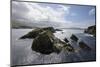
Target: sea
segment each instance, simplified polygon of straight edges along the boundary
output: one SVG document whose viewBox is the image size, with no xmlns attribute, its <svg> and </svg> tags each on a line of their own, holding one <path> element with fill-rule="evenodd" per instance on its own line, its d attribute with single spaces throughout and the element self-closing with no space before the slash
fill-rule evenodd
<svg viewBox="0 0 100 67">
<path fill-rule="evenodd" d="M 84 33 L 84 30 L 80 29 L 62 29 L 62 31 L 56 31 L 54 34 L 55 36 L 63 41 L 65 37 L 66 38 L 68 39 L 70 44 L 74 47 L 75 51 L 76 52 L 71 52 L 69 53 L 68 51 L 64 50 L 62 50 L 59 54 L 55 53 L 47 54 L 49 55 L 39 53 L 34 51 L 33 52 L 31 48 L 33 40 L 34 39 L 18 39 L 22 36 L 26 34 L 32 30 L 34 29 L 11 29 L 11 66 L 14 66 L 19 65 L 17 66 L 24 65 L 30 65 L 45 64 L 63 63 L 69 63 L 80 62 L 91 61 L 95 61 L 96 59 L 96 38 L 89 34 Z M 78 36 L 80 42 L 81 40 L 83 41 L 89 45 L 92 49 L 91 51 L 87 51 L 80 48 L 78 44 L 78 42 L 76 42 L 70 39 L 70 38 L 72 34 L 76 34 L 74 35 Z"/>
</svg>

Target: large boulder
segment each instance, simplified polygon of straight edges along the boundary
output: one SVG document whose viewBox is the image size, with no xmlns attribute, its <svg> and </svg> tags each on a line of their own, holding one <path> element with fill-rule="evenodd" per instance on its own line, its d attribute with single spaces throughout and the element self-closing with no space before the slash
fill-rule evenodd
<svg viewBox="0 0 100 67">
<path fill-rule="evenodd" d="M 49 54 L 53 52 L 54 51 L 53 48 L 53 34 L 49 31 L 45 31 L 43 32 L 37 36 L 34 40 L 32 44 L 32 48 L 31 46 L 32 50 L 33 50 L 37 52 L 39 52 L 43 54 Z"/>
<path fill-rule="evenodd" d="M 96 36 L 96 25 L 92 26 L 91 26 L 86 29 L 85 30 L 84 32 L 89 34 L 93 34 L 91 35 Z"/>
<path fill-rule="evenodd" d="M 33 41 L 31 49 L 32 47 L 32 51 L 33 50 L 40 53 L 45 54 L 49 54 L 53 52 L 58 53 L 60 53 L 61 50 L 65 48 L 67 49 L 65 50 L 72 51 L 74 50 L 72 46 L 66 43 L 55 37 L 51 31 L 43 31 L 45 32 L 41 32 Z"/>
<path fill-rule="evenodd" d="M 77 35 L 76 37 L 73 33 L 72 36 L 70 38 L 73 40 L 77 42 L 78 40 Z"/>
<path fill-rule="evenodd" d="M 53 34 L 55 31 L 53 27 L 47 27 L 45 28 L 37 28 L 33 30 L 21 37 L 20 38 L 20 39 L 33 38 L 37 37 L 41 32 L 46 31 L 51 31 Z"/>
</svg>

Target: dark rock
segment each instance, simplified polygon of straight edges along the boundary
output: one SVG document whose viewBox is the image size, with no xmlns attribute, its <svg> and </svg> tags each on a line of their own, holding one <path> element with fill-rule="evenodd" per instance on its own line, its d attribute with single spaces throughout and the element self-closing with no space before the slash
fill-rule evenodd
<svg viewBox="0 0 100 67">
<path fill-rule="evenodd" d="M 64 38 L 64 40 L 67 44 L 69 42 L 67 38 Z"/>
<path fill-rule="evenodd" d="M 67 43 L 65 43 L 59 39 L 57 38 L 55 38 L 54 41 L 54 50 L 56 53 L 60 53 L 60 52 L 63 48 L 63 46 Z"/>
<path fill-rule="evenodd" d="M 49 54 L 53 52 L 60 53 L 61 50 L 65 48 L 69 51 L 72 51 L 73 49 L 71 45 L 67 44 L 59 39 L 55 37 L 51 31 L 43 31 L 45 32 L 41 32 L 33 41 L 31 49 L 32 47 L 32 51 L 33 50 L 40 53 L 45 54 Z"/>
<path fill-rule="evenodd" d="M 79 47 L 86 50 L 91 50 L 91 49 L 87 44 L 82 41 L 80 42 L 79 43 Z"/>
<path fill-rule="evenodd" d="M 72 36 L 70 38 L 75 41 L 78 41 L 78 39 L 73 33 Z"/>
<path fill-rule="evenodd" d="M 53 52 L 54 52 L 53 47 L 53 37 L 52 39 L 53 34 L 49 31 L 46 31 L 42 32 L 40 35 L 39 33 L 39 37 L 38 35 L 34 40 L 32 44 L 32 50 L 37 51 L 35 52 L 39 52 L 43 54 L 49 54 Z"/>
<path fill-rule="evenodd" d="M 68 43 L 68 44 L 64 46 L 69 52 L 74 52 L 74 48 Z"/>
<path fill-rule="evenodd" d="M 84 32 L 90 34 L 92 34 L 95 38 L 96 34 L 96 25 L 92 26 L 91 26 L 87 28 Z"/>
<path fill-rule="evenodd" d="M 19 38 L 21 39 L 30 38 L 34 38 L 38 36 L 39 34 L 39 33 L 43 32 L 43 30 L 38 28 L 34 30 L 33 30 L 25 35 Z"/>
<path fill-rule="evenodd" d="M 48 27 L 44 28 L 38 28 L 34 30 L 33 30 L 25 35 L 19 38 L 21 39 L 30 38 L 34 38 L 38 36 L 41 32 L 46 31 L 51 31 L 53 34 L 55 31 L 53 27 Z"/>
<path fill-rule="evenodd" d="M 57 42 L 53 45 L 55 46 L 57 51 L 58 51 L 58 53 L 63 49 L 65 49 L 70 52 L 73 52 L 74 50 L 74 48 L 68 43 L 66 43 L 60 40 L 61 39 L 56 39 L 55 41 Z"/>
</svg>

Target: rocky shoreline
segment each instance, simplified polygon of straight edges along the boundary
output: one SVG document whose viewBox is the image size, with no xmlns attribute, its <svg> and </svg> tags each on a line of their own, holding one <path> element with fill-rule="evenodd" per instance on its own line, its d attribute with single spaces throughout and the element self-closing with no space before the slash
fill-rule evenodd
<svg viewBox="0 0 100 67">
<path fill-rule="evenodd" d="M 47 27 L 45 28 L 38 28 L 31 31 L 25 35 L 21 37 L 20 38 L 20 39 L 24 39 L 28 38 L 29 39 L 33 39 L 33 42 L 31 48 L 32 50 L 43 54 L 50 54 L 54 52 L 56 53 L 60 53 L 61 51 L 61 50 L 65 49 L 69 52 L 74 52 L 75 50 L 73 46 L 72 47 L 68 40 L 66 37 L 63 41 L 54 36 L 53 32 L 54 33 L 55 33 L 57 29 L 55 29 L 52 27 Z M 83 41 L 79 41 L 79 38 L 74 34 L 72 34 L 70 38 L 72 40 L 78 43 L 80 48 L 84 50 L 84 49 L 87 50 L 91 50 L 91 48 L 87 45 L 89 44 L 87 44 Z M 95 29 L 95 26 L 90 26 L 92 27 L 89 27 L 83 32 L 93 34 L 93 36 L 97 35 L 94 33 Z M 60 29 L 59 31 L 61 31 Z"/>
<path fill-rule="evenodd" d="M 70 52 L 74 51 L 74 49 L 70 44 L 60 40 L 61 39 L 56 38 L 53 33 L 56 31 L 53 27 L 49 27 L 45 28 L 40 28 L 33 30 L 25 35 L 21 37 L 20 38 L 20 39 L 24 39 L 28 38 L 31 39 L 29 38 L 34 39 L 32 45 L 31 49 L 37 52 L 44 54 L 49 54 L 53 52 L 58 53 L 63 49 L 66 48 L 66 50 L 68 50 Z"/>
</svg>

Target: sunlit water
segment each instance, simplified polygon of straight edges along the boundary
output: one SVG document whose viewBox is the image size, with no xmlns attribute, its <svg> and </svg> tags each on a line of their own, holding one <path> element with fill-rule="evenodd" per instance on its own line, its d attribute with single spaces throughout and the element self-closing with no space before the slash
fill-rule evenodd
<svg viewBox="0 0 100 67">
<path fill-rule="evenodd" d="M 52 53 L 48 55 L 41 54 L 31 50 L 31 48 L 33 40 L 31 39 L 19 39 L 19 38 L 27 33 L 33 29 L 12 29 L 11 44 L 11 65 L 20 65 L 35 64 L 42 64 L 55 63 L 70 62 L 85 61 L 92 61 L 96 60 L 96 54 L 95 50 L 96 46 L 95 48 L 96 43 L 95 38 L 88 34 L 84 34 L 83 31 L 85 30 L 79 30 L 67 29 L 63 29 L 63 31 L 55 31 L 57 32 L 53 34 L 58 38 L 62 40 L 66 37 L 70 42 L 70 44 L 74 47 L 75 51 L 76 52 L 70 53 L 69 54 L 66 50 L 62 50 L 59 54 L 53 53 Z M 84 40 L 87 44 L 88 42 L 89 47 L 90 45 L 93 50 L 89 51 L 85 51 L 80 48 L 79 47 L 77 42 L 71 40 L 70 37 L 73 33 L 77 35 L 79 38 L 79 40 Z"/>
</svg>

